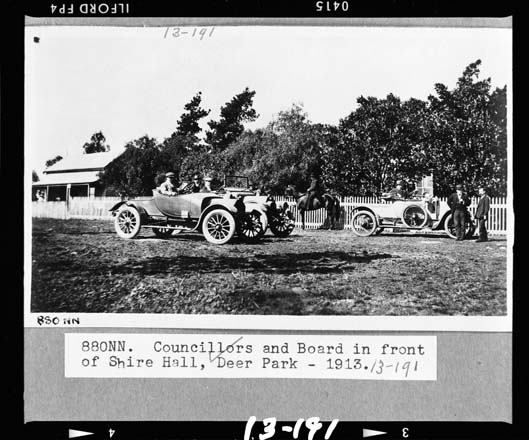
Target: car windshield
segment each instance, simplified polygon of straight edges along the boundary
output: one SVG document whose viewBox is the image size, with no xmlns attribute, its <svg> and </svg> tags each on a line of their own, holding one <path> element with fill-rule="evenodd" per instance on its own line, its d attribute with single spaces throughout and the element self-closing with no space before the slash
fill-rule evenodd
<svg viewBox="0 0 529 440">
<path fill-rule="evenodd" d="M 225 176 L 224 186 L 230 188 L 234 188 L 249 189 L 249 181 L 248 177 L 244 176 Z"/>
</svg>

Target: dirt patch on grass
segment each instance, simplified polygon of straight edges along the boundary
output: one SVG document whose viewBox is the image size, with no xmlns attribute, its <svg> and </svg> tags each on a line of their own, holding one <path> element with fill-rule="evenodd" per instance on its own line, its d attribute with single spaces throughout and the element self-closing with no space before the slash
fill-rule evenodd
<svg viewBox="0 0 529 440">
<path fill-rule="evenodd" d="M 281 239 L 268 234 L 256 245 L 239 241 L 216 247 L 197 234 L 183 234 L 165 239 L 156 239 L 150 230 L 142 230 L 139 239 L 123 240 L 114 233 L 112 223 L 107 221 L 34 219 L 32 251 L 32 294 L 31 307 L 34 312 L 212 313 L 235 314 L 324 315 L 502 315 L 506 313 L 506 241 L 498 238 L 487 243 L 459 242 L 440 236 L 427 236 L 408 234 L 384 234 L 360 239 L 348 231 L 295 231 L 290 237 Z"/>
</svg>

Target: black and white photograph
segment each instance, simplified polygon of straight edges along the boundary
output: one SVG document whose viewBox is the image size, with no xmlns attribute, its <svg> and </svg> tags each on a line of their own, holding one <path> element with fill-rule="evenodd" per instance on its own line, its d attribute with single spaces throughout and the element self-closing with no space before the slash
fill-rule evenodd
<svg viewBox="0 0 529 440">
<path fill-rule="evenodd" d="M 330 25 L 238 25 L 192 20 L 169 26 L 78 26 L 42 25 L 28 17 L 25 34 L 25 156 L 30 216 L 28 313 L 175 315 L 191 317 L 196 325 L 207 326 L 208 317 L 225 317 L 226 321 L 282 318 L 284 324 L 300 317 L 318 317 L 330 327 L 352 317 L 509 317 L 511 305 L 510 291 L 513 233 L 511 154 L 512 33 L 509 18 L 478 26 L 469 18 L 466 26 Z"/>
</svg>

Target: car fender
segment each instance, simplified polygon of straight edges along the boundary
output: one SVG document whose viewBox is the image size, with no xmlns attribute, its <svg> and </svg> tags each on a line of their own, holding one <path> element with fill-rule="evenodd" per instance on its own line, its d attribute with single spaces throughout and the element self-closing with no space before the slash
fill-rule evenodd
<svg viewBox="0 0 529 440">
<path fill-rule="evenodd" d="M 356 207 L 351 211 L 351 217 L 355 214 L 360 211 L 367 211 L 373 214 L 378 224 L 380 224 L 380 218 L 378 214 L 370 207 L 368 206 L 361 205 Z"/>
<path fill-rule="evenodd" d="M 146 217 L 153 214 L 152 209 L 148 211 L 141 201 L 120 201 L 109 210 L 112 212 L 112 215 L 116 215 L 116 214 L 122 206 L 129 206 L 134 208 L 137 209 L 141 216 L 145 218 Z M 158 214 L 155 211 L 154 214 Z M 159 215 L 163 215 L 160 212 Z"/>
<path fill-rule="evenodd" d="M 121 201 L 117 203 L 110 208 L 109 211 L 112 212 L 113 215 L 115 215 L 115 214 L 121 206 L 127 203 L 126 201 Z"/>
<path fill-rule="evenodd" d="M 195 228 L 193 229 L 198 230 L 202 227 L 202 223 L 204 218 L 207 214 L 213 210 L 218 209 L 223 209 L 231 213 L 236 218 L 238 211 L 235 205 L 235 199 L 218 199 L 213 203 L 206 208 L 202 212 Z"/>
</svg>

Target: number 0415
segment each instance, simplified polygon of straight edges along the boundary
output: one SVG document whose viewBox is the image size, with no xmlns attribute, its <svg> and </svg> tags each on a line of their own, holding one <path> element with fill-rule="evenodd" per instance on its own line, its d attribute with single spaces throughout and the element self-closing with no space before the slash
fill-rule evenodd
<svg viewBox="0 0 529 440">
<path fill-rule="evenodd" d="M 348 11 L 349 6 L 347 1 L 316 1 L 316 12 L 335 12 L 340 11 L 344 12 Z"/>
</svg>

